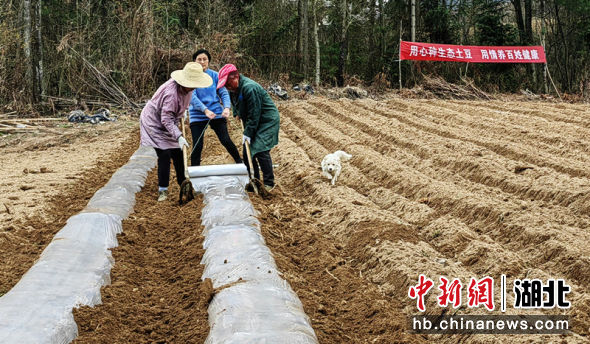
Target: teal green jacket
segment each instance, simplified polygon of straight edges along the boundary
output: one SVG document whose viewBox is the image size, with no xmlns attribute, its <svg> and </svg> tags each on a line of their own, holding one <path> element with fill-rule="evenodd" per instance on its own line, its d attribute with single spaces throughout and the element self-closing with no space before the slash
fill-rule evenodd
<svg viewBox="0 0 590 344">
<path fill-rule="evenodd" d="M 244 125 L 244 130 L 243 135 L 251 138 L 251 142 L 250 147 L 252 156 L 259 152 L 268 151 L 278 144 L 280 118 L 278 109 L 265 89 L 260 85 L 254 81 L 240 74 L 239 84 L 238 88 L 232 95 L 233 114 L 240 117 Z"/>
</svg>

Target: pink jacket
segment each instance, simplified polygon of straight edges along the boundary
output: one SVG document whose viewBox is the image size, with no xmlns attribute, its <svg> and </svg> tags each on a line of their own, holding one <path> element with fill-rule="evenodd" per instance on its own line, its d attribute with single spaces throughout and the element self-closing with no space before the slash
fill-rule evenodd
<svg viewBox="0 0 590 344">
<path fill-rule="evenodd" d="M 181 86 L 176 83 L 173 79 L 169 79 L 168 81 L 161 85 L 153 96 L 147 103 L 143 109 L 140 118 L 140 144 L 161 149 L 166 149 L 179 148 L 178 139 L 182 134 L 178 126 L 183 117 L 185 111 L 190 103 L 192 92 L 185 92 Z"/>
</svg>

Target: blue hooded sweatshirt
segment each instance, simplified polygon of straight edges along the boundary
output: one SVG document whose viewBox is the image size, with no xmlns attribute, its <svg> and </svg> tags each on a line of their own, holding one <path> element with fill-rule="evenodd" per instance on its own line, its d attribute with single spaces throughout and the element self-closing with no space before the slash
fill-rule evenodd
<svg viewBox="0 0 590 344">
<path fill-rule="evenodd" d="M 206 108 L 218 115 L 214 119 L 222 118 L 221 114 L 224 108 L 230 108 L 231 104 L 229 94 L 225 87 L 223 87 L 217 90 L 218 78 L 218 72 L 208 69 L 205 72 L 213 79 L 213 83 L 210 87 L 204 88 L 197 88 L 193 91 L 192 98 L 190 103 L 189 112 L 190 123 L 201 121 L 206 121 L 209 119 L 204 112 Z"/>
</svg>

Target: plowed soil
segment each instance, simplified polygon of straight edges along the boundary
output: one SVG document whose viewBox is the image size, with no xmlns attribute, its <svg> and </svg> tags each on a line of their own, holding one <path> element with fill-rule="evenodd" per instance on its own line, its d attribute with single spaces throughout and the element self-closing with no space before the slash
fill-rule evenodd
<svg viewBox="0 0 590 344">
<path fill-rule="evenodd" d="M 505 335 L 509 342 L 587 342 L 590 331 L 590 235 L 589 229 L 590 193 L 590 109 L 587 105 L 521 101 L 452 101 L 407 99 L 391 96 L 383 100 L 330 100 L 318 98 L 280 103 L 281 124 L 280 143 L 272 152 L 278 185 L 270 199 L 251 198 L 260 215 L 263 234 L 284 276 L 299 296 L 321 343 L 494 342 L 498 337 L 481 335 L 461 336 L 424 336 L 410 333 L 407 318 L 418 313 L 415 301 L 408 298 L 408 288 L 416 283 L 420 273 L 437 282 L 439 277 L 459 278 L 464 284 L 472 278 L 507 276 L 509 287 L 515 278 L 564 279 L 573 288 L 567 298 L 572 304 L 570 309 L 525 312 L 508 308 L 507 314 L 570 314 L 572 333 L 566 336 Z M 157 204 L 155 169 L 137 198 L 135 212 L 125 221 L 118 248 L 112 250 L 116 263 L 112 271 L 112 285 L 103 288 L 103 305 L 74 312 L 80 330 L 79 343 L 202 343 L 208 333 L 206 305 L 214 290 L 201 281 L 200 198 L 180 208 L 176 203 L 178 186 L 171 183 L 170 200 Z M 18 200 L 2 199 L 10 210 L 14 201 L 37 206 L 43 218 L 34 217 L 26 210 L 4 212 L 0 235 L 2 291 L 6 292 L 31 265 L 67 218 L 83 208 L 88 200 L 128 158 L 138 145 L 136 124 L 127 131 L 111 132 L 112 148 L 99 158 L 77 153 L 82 141 L 60 143 L 60 151 L 71 150 L 61 162 L 42 166 L 56 173 L 66 168 L 62 161 L 72 159 L 87 167 L 86 173 L 69 183 L 54 185 L 55 194 L 26 198 L 26 190 L 19 191 Z M 328 153 L 343 149 L 354 157 L 343 164 L 343 173 L 334 187 L 320 175 L 320 161 Z M 205 136 L 204 165 L 232 161 L 210 129 Z M 429 293 L 426 313 L 490 314 L 480 309 L 443 309 L 435 305 L 436 293 Z M 48 154 L 43 149 L 26 158 L 29 164 Z M 235 143 L 242 137 L 234 122 L 229 128 Z M 15 183 L 15 177 L 5 171 L 3 183 Z M 48 173 L 25 174 L 31 179 Z"/>
</svg>

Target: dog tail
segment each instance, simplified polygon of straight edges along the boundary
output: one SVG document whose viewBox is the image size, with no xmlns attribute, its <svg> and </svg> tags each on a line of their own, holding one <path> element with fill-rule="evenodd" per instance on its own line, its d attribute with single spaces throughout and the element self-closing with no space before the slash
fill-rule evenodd
<svg viewBox="0 0 590 344">
<path fill-rule="evenodd" d="M 352 155 L 345 152 L 346 151 L 339 150 L 333 153 L 338 156 L 340 160 L 345 161 L 346 161 L 352 158 Z"/>
</svg>

